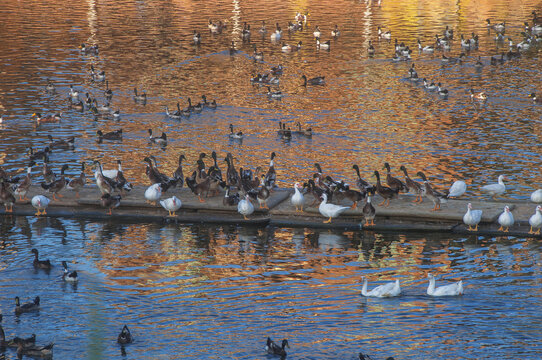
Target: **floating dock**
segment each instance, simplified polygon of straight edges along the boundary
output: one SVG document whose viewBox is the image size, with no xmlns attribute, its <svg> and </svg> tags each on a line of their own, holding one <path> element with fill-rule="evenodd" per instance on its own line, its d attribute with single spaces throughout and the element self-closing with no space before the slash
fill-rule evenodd
<svg viewBox="0 0 542 360">
<path fill-rule="evenodd" d="M 531 235 L 528 220 L 535 213 L 536 204 L 529 201 L 510 200 L 506 201 L 450 200 L 441 205 L 441 211 L 432 211 L 433 203 L 425 199 L 421 204 L 412 202 L 413 196 L 401 194 L 398 199 L 392 200 L 389 208 L 377 205 L 383 200 L 377 195 L 371 199 L 376 209 L 375 226 L 363 226 L 362 203 L 355 209 L 350 209 L 328 224 L 322 222 L 326 220 L 318 211 L 319 202 L 314 199 L 312 195 L 305 195 L 305 207 L 303 212 L 296 212 L 289 199 L 294 190 L 275 189 L 267 202 L 269 209 L 260 209 L 254 201 L 255 211 L 246 221 L 237 211 L 237 206 L 223 206 L 223 195 L 206 198 L 202 204 L 189 189 L 171 189 L 162 195 L 162 200 L 174 195 L 181 200 L 182 206 L 175 217 L 169 217 L 167 211 L 159 205 L 147 203 L 143 195 L 147 187 L 136 186 L 122 198 L 120 206 L 113 210 L 113 215 L 106 215 L 107 210 L 101 206 L 100 193 L 96 186 L 87 186 L 80 193 L 80 197 L 76 198 L 74 192 L 69 190 L 61 191 L 62 198 L 58 201 L 51 201 L 47 209 L 47 216 L 58 217 L 73 217 L 94 220 L 120 219 L 124 221 L 232 224 L 266 226 L 326 228 L 344 230 L 357 230 L 394 231 L 398 232 L 412 231 L 447 232 L 495 236 L 542 237 L 541 235 Z M 473 209 L 483 210 L 478 232 L 469 232 L 462 220 L 467 208 L 468 201 L 472 203 Z M 4 216 L 14 215 L 35 216 L 36 211 L 29 201 L 17 201 L 13 208 L 13 213 L 5 213 L 5 208 L 1 206 L 0 213 Z M 505 205 L 509 206 L 516 221 L 507 234 L 497 230 L 500 226 L 497 221 Z M 53 195 L 46 193 L 40 186 L 32 186 L 27 195 L 29 199 L 38 194 L 45 195 L 51 199 Z M 339 205 L 351 206 L 352 202 L 344 199 Z"/>
</svg>

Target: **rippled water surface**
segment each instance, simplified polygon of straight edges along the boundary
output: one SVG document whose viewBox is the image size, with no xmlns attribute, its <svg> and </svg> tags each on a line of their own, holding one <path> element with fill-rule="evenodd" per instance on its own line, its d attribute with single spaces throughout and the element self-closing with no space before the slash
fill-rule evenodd
<svg viewBox="0 0 542 360">
<path fill-rule="evenodd" d="M 144 224 L 97 223 L 51 218 L 16 217 L 3 220 L 0 247 L 0 307 L 7 336 L 37 334 L 38 342 L 55 341 L 55 359 L 100 359 L 121 358 L 121 350 L 115 339 L 124 324 L 128 324 L 136 341 L 126 348 L 127 359 L 265 359 L 264 345 L 267 336 L 290 339 L 289 359 L 355 359 L 359 350 L 381 359 L 393 354 L 397 359 L 506 358 L 538 359 L 542 353 L 540 245 L 538 241 L 503 237 L 495 239 L 481 237 L 457 238 L 450 235 L 398 234 L 375 234 L 371 232 L 332 232 L 302 229 L 210 227 Z M 369 288 L 399 278 L 404 289 L 401 297 L 389 299 L 364 298 L 360 296 L 362 275 L 369 279 Z M 461 297 L 433 298 L 426 295 L 427 275 L 431 272 L 437 276 L 437 285 L 464 279 L 465 295 Z M 13 297 L 20 296 L 25 302 L 39 294 L 42 304 L 40 312 L 15 316 Z M 54 265 L 50 273 L 33 270 L 30 249 L 40 248 L 40 257 L 51 259 Z M 61 259 L 79 272 L 80 281 L 75 287 L 61 280 Z M 16 357 L 8 352 L 8 360 Z"/>
</svg>

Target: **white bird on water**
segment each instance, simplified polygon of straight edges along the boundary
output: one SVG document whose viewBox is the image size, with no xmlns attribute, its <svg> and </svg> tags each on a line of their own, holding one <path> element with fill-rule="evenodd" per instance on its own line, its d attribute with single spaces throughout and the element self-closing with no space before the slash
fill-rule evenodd
<svg viewBox="0 0 542 360">
<path fill-rule="evenodd" d="M 397 278 L 394 282 L 390 282 L 376 287 L 368 292 L 367 289 L 367 279 L 363 276 L 363 285 L 361 293 L 363 296 L 370 297 L 392 297 L 399 296 L 401 293 L 400 283 Z"/>
<path fill-rule="evenodd" d="M 462 295 L 464 291 L 463 286 L 462 279 L 456 283 L 451 284 L 437 287 L 435 285 L 435 279 L 432 273 L 428 274 L 429 281 L 429 285 L 427 289 L 427 294 L 431 296 L 453 296 Z"/>
<path fill-rule="evenodd" d="M 495 196 L 503 194 L 506 190 L 506 187 L 503 181 L 504 180 L 506 179 L 504 175 L 500 175 L 498 178 L 498 183 L 496 184 L 492 184 L 486 185 L 481 187 L 481 191 L 487 193 L 493 197 L 495 200 Z"/>
<path fill-rule="evenodd" d="M 508 206 L 505 206 L 504 209 L 503 213 L 499 216 L 498 221 L 501 226 L 498 230 L 500 231 L 507 232 L 509 231 L 509 227 L 513 225 L 514 223 L 514 218 Z"/>
<path fill-rule="evenodd" d="M 469 226 L 468 229 L 470 231 L 477 231 L 478 229 L 478 225 L 481 220 L 482 214 L 482 210 L 472 210 L 472 206 L 469 202 L 467 208 L 468 208 L 467 212 L 464 214 L 463 221 L 465 224 Z"/>
<path fill-rule="evenodd" d="M 327 194 L 323 192 L 322 197 L 323 199 L 319 206 L 319 212 L 325 217 L 329 219 L 323 222 L 326 223 L 330 223 L 332 219 L 333 218 L 338 216 L 345 211 L 351 208 L 349 207 L 345 207 L 329 203 L 327 203 Z"/>
</svg>

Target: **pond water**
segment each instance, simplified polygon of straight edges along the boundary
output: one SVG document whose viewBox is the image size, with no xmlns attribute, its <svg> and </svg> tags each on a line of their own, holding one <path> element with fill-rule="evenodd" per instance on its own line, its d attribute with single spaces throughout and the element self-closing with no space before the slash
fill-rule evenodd
<svg viewBox="0 0 542 360">
<path fill-rule="evenodd" d="M 508 42 L 494 42 L 495 31 L 487 29 L 485 19 L 506 23 L 506 34 L 517 44 L 533 10 L 542 11 L 537 1 L 436 2 L 432 1 L 255 1 L 98 1 L 72 2 L 5 1 L 0 8 L 0 116 L 0 165 L 13 174 L 24 171 L 29 147 L 43 149 L 50 134 L 56 139 L 76 136 L 74 151 L 53 151 L 50 162 L 55 170 L 68 163 L 68 175 L 78 174 L 81 161 L 99 159 L 109 169 L 121 158 L 126 178 L 137 184 L 147 184 L 141 159 L 152 153 L 166 173 L 174 171 L 179 154 L 184 152 L 191 167 L 200 152 L 232 153 L 242 167 L 266 166 L 270 153 L 275 150 L 279 186 L 286 187 L 309 176 L 318 161 L 326 173 L 353 183 L 352 164 L 357 163 L 366 179 L 387 160 L 396 174 L 403 163 L 412 173 L 424 169 L 435 183 L 445 186 L 458 178 L 469 183 L 468 197 L 482 197 L 478 188 L 506 174 L 509 198 L 524 199 L 541 184 L 542 106 L 534 104 L 528 94 L 541 91 L 541 45 L 522 52 L 521 58 L 491 66 L 490 57 L 509 51 Z M 114 339 L 126 323 L 137 340 L 126 348 L 127 359 L 265 359 L 265 338 L 290 339 L 289 359 L 355 359 L 359 351 L 381 358 L 541 358 L 540 243 L 531 239 L 444 235 L 317 231 L 312 229 L 246 228 L 86 222 L 60 218 L 2 217 L 0 236 L 0 307 L 7 336 L 37 334 L 38 342 L 55 341 L 56 359 L 107 359 L 123 357 Z M 114 91 L 110 106 L 122 114 L 119 120 L 69 108 L 69 85 L 104 104 L 106 85 Z M 403 296 L 393 299 L 367 299 L 360 297 L 361 275 L 369 278 L 369 288 L 399 278 L 404 289 Z M 466 290 L 464 297 L 430 298 L 425 294 L 428 272 L 436 274 L 438 284 L 464 279 Z M 186 107 L 188 97 L 198 102 L 202 94 L 217 101 L 219 107 L 181 120 L 167 119 L 164 108 Z M 281 101 L 269 99 L 266 87 L 252 84 L 250 78 L 281 63 L 285 69 L 277 89 L 285 94 Z M 427 54 L 416 51 L 416 39 L 430 45 L 447 24 L 456 35 L 450 51 Z M 413 62 L 420 76 L 442 84 L 450 92 L 446 100 L 405 79 Z M 458 35 L 470 38 L 473 32 L 479 35 L 479 48 L 468 52 L 463 63 L 442 63 L 442 54 L 457 58 L 462 51 Z M 38 294 L 42 300 L 41 312 L 14 317 L 14 296 L 26 302 Z M 313 137 L 294 136 L 290 141 L 277 136 L 279 121 L 294 129 L 296 121 L 314 130 Z M 269 38 L 274 23 L 281 25 L 285 44 L 303 43 L 301 51 L 287 55 Z M 325 42 L 336 23 L 342 32 L 327 51 L 317 49 L 312 32 L 318 24 Z M 35 247 L 55 264 L 50 274 L 33 270 L 30 250 Z M 413 48 L 412 61 L 392 62 L 395 38 Z M 60 279 L 62 259 L 81 274 L 77 286 L 66 284 Z M 148 142 L 147 128 L 168 133 L 168 146 L 162 150 Z M 305 30 L 289 33 L 286 28 L 297 12 L 310 12 Z M 121 129 L 124 141 L 96 143 L 96 131 Z M 34 113 L 51 114 L 62 112 L 62 122 L 37 125 L 30 117 Z M 326 77 L 326 85 L 301 87 L 301 75 Z M 227 21 L 223 34 L 209 34 L 208 19 Z M 489 94 L 485 106 L 470 101 L 469 89 Z M 107 83 L 90 79 L 90 65 L 106 72 Z M 229 123 L 246 134 L 242 142 L 228 139 Z M 133 102 L 133 87 L 148 93 L 146 105 Z M 99 45 L 99 55 L 81 54 L 79 44 Z M 377 38 L 378 25 L 392 32 L 392 43 Z M 251 43 L 242 40 L 241 32 L 244 21 L 251 25 Z M 263 63 L 252 60 L 253 45 L 265 53 Z M 193 30 L 201 31 L 201 46 L 191 44 Z M 47 78 L 55 84 L 56 93 L 45 93 Z M 373 58 L 366 54 L 370 39 L 377 50 Z M 258 30 L 265 19 L 268 32 L 260 37 Z M 230 57 L 229 47 L 232 39 L 238 52 Z M 479 70 L 474 65 L 479 55 L 484 66 Z M 36 167 L 33 173 L 37 183 L 41 175 Z"/>
<path fill-rule="evenodd" d="M 268 228 L 239 228 L 231 226 L 190 226 L 146 224 L 101 223 L 53 218 L 14 217 L 3 219 L 0 248 L 0 308 L 7 337 L 36 335 L 39 343 L 55 342 L 55 359 L 102 359 L 123 358 L 115 338 L 126 323 L 136 340 L 125 348 L 127 359 L 267 359 L 264 348 L 267 335 L 278 341 L 289 339 L 288 359 L 356 359 L 359 351 L 381 360 L 392 354 L 396 359 L 479 359 L 483 358 L 538 359 L 542 353 L 540 242 L 534 239 L 467 237 L 444 235 L 314 231 L 307 229 Z M 385 299 L 361 297 L 361 275 L 368 278 L 369 288 L 399 278 L 404 292 L 401 297 Z M 428 273 L 434 273 L 439 285 L 462 279 L 466 287 L 463 297 L 432 298 L 426 295 Z M 14 315 L 14 297 L 19 296 L 25 303 L 39 294 L 42 299 L 40 312 Z M 31 250 L 34 246 L 40 250 L 40 258 L 52 260 L 53 268 L 49 273 L 33 270 Z M 75 287 L 62 281 L 62 259 L 78 272 L 80 280 Z M 15 359 L 15 354 L 8 351 L 7 359 Z"/>
</svg>

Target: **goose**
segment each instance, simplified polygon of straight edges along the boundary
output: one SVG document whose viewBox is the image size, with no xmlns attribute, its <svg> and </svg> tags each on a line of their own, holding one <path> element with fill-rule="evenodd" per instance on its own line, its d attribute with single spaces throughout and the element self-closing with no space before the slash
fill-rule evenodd
<svg viewBox="0 0 542 360">
<path fill-rule="evenodd" d="M 276 29 L 270 36 L 270 38 L 272 42 L 276 42 L 280 41 L 282 32 L 281 28 L 277 25 L 279 24 L 277 22 Z"/>
<path fill-rule="evenodd" d="M 338 29 L 338 25 L 336 24 L 334 29 L 331 32 L 331 36 L 335 38 L 339 37 L 340 35 L 340 30 Z"/>
<path fill-rule="evenodd" d="M 301 49 L 302 43 L 302 41 L 300 41 L 296 44 L 298 45 L 291 45 L 283 43 L 282 48 L 281 46 L 281 51 L 286 53 L 295 52 Z"/>
<path fill-rule="evenodd" d="M 34 214 L 37 216 L 42 215 L 46 215 L 46 208 L 48 207 L 50 200 L 46 197 L 42 195 L 37 195 L 32 198 L 31 203 L 33 207 L 37 209 L 37 212 Z"/>
<path fill-rule="evenodd" d="M 250 25 L 245 22 L 244 21 L 244 25 L 242 30 L 241 35 L 244 41 L 245 40 L 250 40 L 251 33 L 250 29 Z"/>
<path fill-rule="evenodd" d="M 200 45 L 201 43 L 201 35 L 198 31 L 194 30 L 193 37 L 192 39 L 195 45 Z"/>
<path fill-rule="evenodd" d="M 318 39 L 321 35 L 321 32 L 318 25 L 317 24 L 313 33 L 313 36 Z"/>
<path fill-rule="evenodd" d="M 484 103 L 487 101 L 488 97 L 485 93 L 486 92 L 479 92 L 475 93 L 473 89 L 471 87 L 470 92 L 471 101 L 477 101 L 483 103 Z"/>
<path fill-rule="evenodd" d="M 138 93 L 137 87 L 136 89 L 135 86 L 133 90 L 134 92 L 134 97 L 133 95 L 134 102 L 145 103 L 147 100 L 147 95 L 145 91 L 141 92 L 143 93 Z"/>
<path fill-rule="evenodd" d="M 538 104 L 542 104 L 542 98 L 538 98 L 536 94 L 534 93 L 532 93 L 528 96 L 531 98 L 532 98 L 533 103 Z"/>
<path fill-rule="evenodd" d="M 38 346 L 34 344 L 29 345 L 24 343 L 23 339 L 19 339 L 17 343 L 17 358 L 22 359 L 24 354 L 28 357 L 35 358 L 40 358 L 51 359 L 53 355 L 53 350 L 54 342 L 44 346 Z"/>
<path fill-rule="evenodd" d="M 167 136 L 165 132 L 162 132 L 161 136 L 157 137 L 153 137 L 153 133 L 152 129 L 149 128 L 148 130 L 149 136 L 149 142 L 157 144 L 161 146 L 166 146 L 167 144 Z"/>
<path fill-rule="evenodd" d="M 506 187 L 503 180 L 505 180 L 506 179 L 504 175 L 500 175 L 498 178 L 498 183 L 496 184 L 491 184 L 483 186 L 480 189 L 481 191 L 490 195 L 491 195 L 494 200 L 495 200 L 497 195 L 501 195 L 505 193 L 506 189 Z"/>
<path fill-rule="evenodd" d="M 162 194 L 162 192 L 161 187 L 159 183 L 156 183 L 147 188 L 144 195 L 146 199 L 146 202 L 153 203 L 156 205 Z"/>
<path fill-rule="evenodd" d="M 424 88 L 428 90 L 428 91 L 432 91 L 437 89 L 437 87 L 435 83 L 433 82 L 429 83 L 426 78 L 423 78 Z"/>
<path fill-rule="evenodd" d="M 529 220 L 530 228 L 529 234 L 540 235 L 541 231 L 542 223 L 542 206 L 538 205 L 535 210 L 535 214 L 531 216 Z M 537 229 L 539 230 L 534 230 L 532 229 Z"/>
<path fill-rule="evenodd" d="M 49 141 L 49 145 L 48 146 L 51 150 L 54 149 L 62 149 L 66 150 L 73 149 L 74 145 L 75 137 L 70 137 L 66 139 L 62 139 L 54 141 L 51 135 L 49 135 L 51 134 L 47 135 Z"/>
<path fill-rule="evenodd" d="M 500 215 L 498 219 L 498 223 L 501 225 L 498 231 L 509 232 L 509 227 L 513 225 L 514 223 L 514 218 L 508 206 L 505 206 L 503 211 Z"/>
<path fill-rule="evenodd" d="M 381 27 L 379 25 L 378 27 L 378 35 L 379 37 L 384 39 L 389 40 L 391 39 L 391 31 L 385 31 L 387 32 L 382 31 Z"/>
<path fill-rule="evenodd" d="M 417 71 L 415 69 L 415 65 L 413 62 L 412 64 L 408 71 L 410 79 L 411 78 L 417 78 L 418 76 Z"/>
<path fill-rule="evenodd" d="M 204 107 L 207 107 L 211 109 L 216 109 L 217 107 L 217 105 L 216 100 L 213 100 L 210 102 L 207 101 L 206 95 L 202 95 L 202 103 Z"/>
<path fill-rule="evenodd" d="M 299 190 L 301 187 L 299 182 L 295 182 L 297 183 L 294 183 L 294 193 L 291 198 L 291 202 L 296 208 L 295 212 L 303 212 L 303 206 L 305 201 L 304 196 Z"/>
<path fill-rule="evenodd" d="M 232 39 L 229 50 L 230 57 L 231 56 L 235 55 L 238 51 L 235 47 L 235 43 Z"/>
<path fill-rule="evenodd" d="M 480 69 L 484 66 L 482 62 L 481 63 L 481 58 L 479 55 L 478 58 L 474 66 L 476 69 Z"/>
<path fill-rule="evenodd" d="M 181 208 L 182 204 L 181 200 L 176 197 L 177 196 L 173 196 L 169 198 L 164 200 L 160 200 L 160 203 L 164 209 L 168 210 L 169 214 L 168 216 L 170 217 L 174 217 L 176 216 L 175 212 L 180 208 Z"/>
<path fill-rule="evenodd" d="M 106 81 L 106 90 L 104 91 L 104 95 L 107 100 L 109 101 L 111 100 L 113 95 L 113 91 L 109 88 L 108 83 L 108 81 Z"/>
<path fill-rule="evenodd" d="M 49 259 L 45 260 L 39 260 L 38 257 L 38 250 L 34 248 L 30 251 L 34 254 L 33 266 L 36 268 L 39 268 L 43 269 L 50 270 L 52 266 Z"/>
<path fill-rule="evenodd" d="M 250 220 L 246 217 L 254 212 L 254 207 L 251 202 L 248 194 L 246 194 L 244 199 L 240 200 L 238 204 L 238 212 L 243 216 L 245 220 Z"/>
<path fill-rule="evenodd" d="M 440 82 L 437 84 L 438 94 L 442 97 L 447 97 L 448 95 L 448 90 L 443 88 L 442 87 L 441 83 Z"/>
<path fill-rule="evenodd" d="M 77 282 L 78 280 L 78 275 L 76 271 L 69 271 L 68 268 L 66 261 L 62 261 L 62 265 L 64 269 L 64 272 L 62 276 L 63 280 L 67 282 Z"/>
<path fill-rule="evenodd" d="M 303 82 L 302 86 L 313 85 L 324 85 L 325 83 L 325 76 L 320 76 L 308 79 L 306 76 L 307 75 L 302 75 Z"/>
<path fill-rule="evenodd" d="M 267 341 L 265 348 L 268 354 L 277 355 L 281 356 L 281 359 L 285 359 L 287 355 L 285 348 L 286 347 L 290 348 L 288 342 L 288 340 L 284 339 L 283 338 L 281 346 L 279 346 L 269 337 L 268 336 Z"/>
<path fill-rule="evenodd" d="M 112 210 L 120 206 L 121 196 L 122 195 L 112 195 L 109 193 L 104 193 L 101 197 L 101 205 L 106 208 L 108 208 L 108 212 L 105 213 L 108 215 L 112 215 Z"/>
<path fill-rule="evenodd" d="M 372 42 L 373 41 L 369 40 L 368 53 L 369 56 L 373 56 L 374 55 L 376 51 L 373 45 L 372 46 Z"/>
<path fill-rule="evenodd" d="M 374 219 L 376 215 L 376 211 L 371 201 L 371 196 L 374 195 L 374 191 L 369 191 L 367 194 L 367 198 L 366 203 L 362 209 L 362 212 L 365 220 L 365 224 L 362 226 L 375 226 Z"/>
<path fill-rule="evenodd" d="M 405 166 L 401 164 L 400 170 L 404 172 L 405 178 L 405 183 L 408 189 L 412 189 L 417 198 L 411 202 L 423 202 L 422 193 L 423 195 L 423 186 L 419 183 L 413 180 L 409 177 Z"/>
<path fill-rule="evenodd" d="M 330 49 L 330 40 L 328 40 L 325 42 L 320 42 L 320 38 L 318 37 L 317 36 L 316 41 L 317 49 L 328 50 Z"/>
<path fill-rule="evenodd" d="M 327 194 L 323 192 L 322 197 L 322 201 L 319 206 L 319 212 L 325 217 L 329 219 L 322 222 L 327 223 L 331 223 L 332 218 L 339 216 L 342 213 L 351 208 L 349 207 L 345 207 L 329 203 L 327 203 Z"/>
<path fill-rule="evenodd" d="M 271 91 L 271 89 L 268 85 L 267 90 L 268 88 L 267 96 L 271 98 L 272 99 L 278 100 L 282 98 L 283 96 L 282 92 L 280 91 Z"/>
<path fill-rule="evenodd" d="M 73 88 L 73 85 L 70 85 L 69 97 L 73 100 L 71 101 L 78 101 L 79 99 L 79 92 Z"/>
<path fill-rule="evenodd" d="M 462 279 L 456 283 L 451 284 L 437 287 L 435 287 L 435 278 L 430 272 L 428 275 L 429 281 L 429 285 L 427 289 L 427 294 L 431 296 L 455 296 L 462 295 L 464 291 L 463 286 Z"/>
<path fill-rule="evenodd" d="M 43 162 L 48 162 L 49 158 L 49 153 L 51 153 L 51 149 L 47 146 L 42 150 L 34 152 L 33 148 L 31 146 L 29 149 L 29 160 L 34 161 L 32 160 L 42 159 L 45 161 Z"/>
<path fill-rule="evenodd" d="M 23 179 L 16 187 L 13 193 L 15 195 L 19 196 L 19 201 L 24 201 L 29 200 L 26 196 L 27 193 L 29 189 L 32 184 L 31 177 L 31 167 L 36 164 L 32 161 L 28 164 L 27 170 L 27 174 Z"/>
<path fill-rule="evenodd" d="M 429 53 L 433 53 L 435 51 L 434 47 L 430 46 L 422 46 L 421 42 L 418 38 L 417 42 L 418 44 L 418 49 L 423 52 Z"/>
<path fill-rule="evenodd" d="M 79 191 L 86 185 L 85 164 L 83 161 L 81 164 L 81 171 L 79 177 L 77 177 L 69 181 L 67 185 L 66 184 L 67 189 L 72 190 L 76 192 L 76 198 L 79 198 Z"/>
<path fill-rule="evenodd" d="M 448 191 L 447 199 L 448 198 L 457 197 L 461 196 L 466 192 L 467 186 L 465 182 L 461 180 L 456 180 L 452 185 Z"/>
<path fill-rule="evenodd" d="M 242 131 L 236 132 L 234 132 L 233 128 L 233 124 L 231 124 L 229 125 L 230 131 L 229 135 L 228 133 L 229 138 L 234 139 L 242 139 L 243 137 L 243 133 Z"/>
<path fill-rule="evenodd" d="M 254 60 L 259 61 L 263 61 L 264 59 L 264 55 L 263 51 L 261 52 L 257 52 L 257 47 L 255 43 L 253 46 L 254 51 L 253 52 L 253 56 Z"/>
<path fill-rule="evenodd" d="M 56 92 L 54 83 L 49 79 L 47 79 L 47 83 L 45 87 L 45 92 L 48 93 L 54 93 Z"/>
<path fill-rule="evenodd" d="M 446 196 L 437 191 L 438 190 L 433 189 L 423 172 L 420 171 L 416 174 L 421 177 L 424 182 L 424 193 L 434 204 L 434 208 L 431 210 L 434 211 L 440 210 L 440 206 L 442 202 L 443 203 L 447 202 L 446 197 Z"/>
<path fill-rule="evenodd" d="M 260 29 L 259 30 L 259 31 L 262 35 L 266 33 L 267 31 L 265 23 L 265 20 L 262 20 L 262 25 Z"/>
<path fill-rule="evenodd" d="M 124 325 L 124 326 L 119 334 L 117 339 L 117 343 L 122 344 L 128 344 L 133 342 L 133 338 L 131 334 L 131 333 L 126 325 Z"/>
<path fill-rule="evenodd" d="M 478 231 L 478 225 L 481 220 L 482 214 L 482 210 L 472 210 L 472 204 L 468 203 L 467 207 L 467 211 L 464 215 L 463 217 L 463 221 L 467 226 L 468 224 L 468 230 L 471 231 Z"/>
<path fill-rule="evenodd" d="M 537 203 L 542 203 L 542 189 L 538 189 L 531 194 L 530 199 L 532 202 Z"/>
<path fill-rule="evenodd" d="M 92 81 L 99 82 L 104 81 L 106 77 L 105 72 L 104 70 L 97 72 L 92 64 L 91 65 L 91 69 L 90 74 Z"/>
<path fill-rule="evenodd" d="M 36 296 L 33 302 L 26 303 L 22 305 L 21 306 L 19 297 L 15 297 L 15 306 L 16 304 L 15 310 L 15 314 L 18 314 L 17 315 L 22 313 L 31 312 L 39 310 L 40 306 L 40 297 Z"/>
<path fill-rule="evenodd" d="M 180 105 L 177 101 L 177 111 L 176 111 L 172 113 L 169 110 L 168 106 L 165 106 L 166 114 L 167 117 L 174 119 L 181 119 L 181 114 Z"/>
<path fill-rule="evenodd" d="M 98 141 L 100 142 L 105 139 L 106 140 L 122 140 L 122 129 L 120 129 L 113 131 L 105 133 L 104 134 L 101 130 L 97 130 Z"/>
<path fill-rule="evenodd" d="M 362 277 L 363 282 L 363 286 L 361 292 L 362 295 L 366 297 L 377 297 L 381 298 L 386 297 L 393 297 L 401 295 L 401 291 L 399 279 L 397 279 L 393 282 L 391 282 L 378 286 L 371 291 L 367 292 L 367 277 Z"/>
<path fill-rule="evenodd" d="M 381 206 L 385 206 L 385 207 L 389 206 L 390 200 L 398 196 L 399 189 L 393 189 L 387 186 L 382 185 L 380 180 L 380 176 L 379 172 L 375 170 L 373 175 L 377 178 L 376 191 L 383 199 L 382 203 L 378 205 Z"/>
<path fill-rule="evenodd" d="M 0 351 L 4 351 L 6 346 L 12 348 L 17 348 L 20 342 L 24 347 L 34 347 L 36 340 L 36 334 L 33 334 L 29 337 L 25 338 L 15 337 L 6 342 L 5 338 L 5 334 L 1 325 L 0 326 Z M 0 324 L 2 320 L 2 314 L 0 314 Z"/>
</svg>

